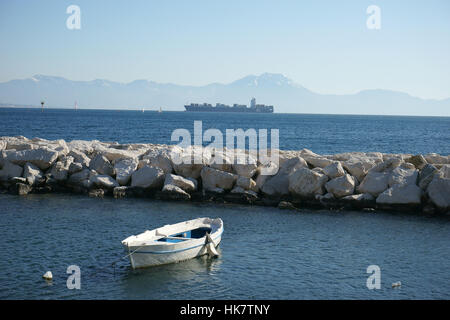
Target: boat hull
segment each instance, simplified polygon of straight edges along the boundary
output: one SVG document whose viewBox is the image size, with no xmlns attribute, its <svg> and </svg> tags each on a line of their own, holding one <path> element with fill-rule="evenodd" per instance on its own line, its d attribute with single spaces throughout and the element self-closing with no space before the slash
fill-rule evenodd
<svg viewBox="0 0 450 320">
<path fill-rule="evenodd" d="M 130 262 L 133 269 L 142 268 L 173 263 L 187 260 L 202 256 L 209 253 L 208 252 L 203 239 L 196 243 L 189 243 L 189 246 L 178 246 L 170 249 L 162 248 L 162 249 L 152 245 L 148 246 L 132 248 L 128 246 Z M 213 237 L 214 246 L 217 247 L 221 241 L 221 234 L 214 239 Z"/>
<path fill-rule="evenodd" d="M 198 218 L 171 225 L 166 225 L 156 229 L 146 231 L 138 235 L 132 235 L 122 241 L 130 261 L 132 268 L 141 268 L 178 262 L 208 254 L 216 257 L 218 253 L 215 249 L 221 241 L 223 230 L 223 221 L 219 218 L 214 219 L 208 218 Z"/>
</svg>

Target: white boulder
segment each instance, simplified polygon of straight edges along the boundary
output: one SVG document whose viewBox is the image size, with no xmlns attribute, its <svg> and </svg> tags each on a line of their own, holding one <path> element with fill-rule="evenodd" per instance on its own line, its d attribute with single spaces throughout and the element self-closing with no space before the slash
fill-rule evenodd
<svg viewBox="0 0 450 320">
<path fill-rule="evenodd" d="M 307 168 L 302 167 L 293 172 L 288 178 L 288 188 L 290 192 L 294 195 L 302 197 L 313 197 L 318 194 L 321 195 L 323 194 L 323 187 L 328 180 L 327 176 L 313 171 Z"/>
<path fill-rule="evenodd" d="M 136 171 L 138 164 L 138 160 L 135 158 L 127 158 L 116 161 L 114 165 L 114 171 L 116 175 L 116 180 L 119 184 L 123 186 L 128 184 L 131 178 L 132 173 Z"/>
<path fill-rule="evenodd" d="M 426 164 L 420 172 L 418 178 L 418 185 L 424 190 L 426 190 L 429 184 L 433 179 L 434 177 L 438 172 L 437 168 L 431 164 Z"/>
<path fill-rule="evenodd" d="M 24 177 L 29 185 L 33 185 L 38 182 L 44 177 L 42 171 L 36 166 L 30 163 L 26 163 L 24 167 L 23 177 Z"/>
<path fill-rule="evenodd" d="M 72 149 L 68 154 L 68 156 L 70 156 L 74 158 L 74 162 L 80 163 L 85 167 L 89 167 L 90 162 L 91 160 L 86 154 L 81 151 L 76 149 Z"/>
<path fill-rule="evenodd" d="M 375 197 L 377 197 L 381 193 L 385 191 L 389 187 L 388 185 L 389 177 L 389 173 L 373 171 L 370 171 L 365 177 L 361 183 L 357 188 L 360 193 L 368 193 Z"/>
<path fill-rule="evenodd" d="M 97 186 L 102 188 L 111 189 L 117 187 L 119 187 L 119 183 L 114 179 L 111 177 L 107 175 L 93 175 L 90 179 L 91 183 Z"/>
<path fill-rule="evenodd" d="M 423 193 L 422 189 L 418 187 L 415 183 L 397 183 L 388 189 L 383 192 L 377 197 L 376 202 L 379 204 L 402 204 L 417 205 L 421 203 L 421 198 Z"/>
<path fill-rule="evenodd" d="M 326 190 L 330 193 L 331 193 L 337 198 L 345 197 L 346 196 L 351 195 L 354 193 L 355 187 L 356 182 L 354 177 L 348 174 L 343 175 L 345 176 L 341 176 L 333 179 L 327 182 L 325 185 Z"/>
<path fill-rule="evenodd" d="M 52 167 L 50 171 L 50 174 L 55 180 L 60 181 L 64 181 L 67 179 L 69 172 L 69 168 L 73 161 L 73 157 L 69 156 L 67 157 L 63 157 L 62 161 L 57 161 Z"/>
<path fill-rule="evenodd" d="M 434 153 L 430 153 L 430 154 L 425 155 L 425 158 L 428 163 L 435 164 L 450 164 L 450 161 L 449 156 L 442 156 L 438 154 Z"/>
<path fill-rule="evenodd" d="M 251 190 L 255 192 L 259 191 L 256 185 L 256 182 L 251 178 L 246 177 L 242 176 L 238 176 L 236 183 L 236 186 L 243 188 L 245 190 Z"/>
<path fill-rule="evenodd" d="M 168 197 L 173 200 L 187 200 L 191 198 L 190 194 L 185 191 L 181 188 L 177 186 L 170 184 L 165 184 L 162 190 L 162 193 L 166 195 Z"/>
<path fill-rule="evenodd" d="M 201 176 L 203 184 L 203 189 L 211 191 L 218 188 L 225 190 L 231 190 L 233 187 L 237 179 L 237 175 L 212 168 L 208 167 L 204 167 L 201 171 Z"/>
<path fill-rule="evenodd" d="M 91 170 L 95 170 L 97 172 L 102 175 L 106 175 L 113 176 L 114 174 L 114 168 L 107 158 L 103 155 L 101 154 L 97 154 L 90 162 L 89 167 Z"/>
<path fill-rule="evenodd" d="M 403 169 L 402 167 L 398 167 L 393 170 L 392 171 L 389 176 L 388 183 L 389 187 L 391 187 L 396 184 L 416 184 L 418 177 L 418 171 L 414 169 Z"/>
<path fill-rule="evenodd" d="M 431 201 L 441 210 L 450 210 L 450 179 L 444 178 L 436 174 L 433 179 L 429 184 L 427 189 L 427 193 Z"/>
<path fill-rule="evenodd" d="M 339 177 L 344 176 L 346 173 L 340 162 L 336 161 L 323 168 L 322 171 L 325 174 L 331 179 L 333 179 Z"/>
<path fill-rule="evenodd" d="M 373 159 L 364 158 L 366 159 L 352 158 L 342 163 L 342 165 L 352 176 L 356 177 L 360 183 L 364 178 L 370 169 L 374 167 L 376 163 Z"/>
<path fill-rule="evenodd" d="M 190 193 L 191 192 L 195 191 L 197 187 L 196 183 L 190 179 L 185 178 L 181 176 L 172 174 L 166 174 L 164 185 L 172 185 L 182 189 L 183 190 Z"/>
<path fill-rule="evenodd" d="M 144 154 L 142 161 L 147 165 L 161 168 L 164 172 L 166 174 L 168 174 L 172 173 L 173 169 L 172 162 L 168 150 L 162 149 L 155 149 L 157 150 L 153 150 L 149 151 L 145 156 Z"/>
<path fill-rule="evenodd" d="M 236 158 L 233 164 L 233 171 L 238 175 L 246 177 L 251 178 L 254 176 L 257 171 L 258 167 L 256 159 L 250 155 L 247 155 L 242 153 L 238 153 L 237 155 L 236 153 Z"/>
<path fill-rule="evenodd" d="M 8 161 L 3 161 L 2 168 L 0 171 L 0 181 L 6 181 L 14 177 L 20 177 L 22 176 L 23 168 Z"/>
<path fill-rule="evenodd" d="M 38 167 L 42 170 L 46 170 L 55 162 L 58 157 L 59 153 L 57 151 L 50 149 L 46 147 L 41 147 L 43 148 L 25 150 L 9 153 L 6 159 L 15 164 L 23 166 L 25 163 L 30 162 Z"/>
<path fill-rule="evenodd" d="M 164 178 L 164 172 L 161 168 L 145 166 L 140 169 L 136 171 L 132 174 L 131 181 L 131 187 L 154 188 L 160 188 L 163 186 Z"/>
<path fill-rule="evenodd" d="M 289 175 L 301 168 L 307 168 L 308 165 L 304 159 L 300 157 L 296 157 L 287 160 L 283 163 L 278 171 L 274 176 L 270 176 L 267 178 L 262 178 L 261 179 L 259 175 L 256 181 L 265 179 L 264 183 L 260 189 L 264 194 L 271 196 L 280 196 L 289 194 Z"/>
</svg>

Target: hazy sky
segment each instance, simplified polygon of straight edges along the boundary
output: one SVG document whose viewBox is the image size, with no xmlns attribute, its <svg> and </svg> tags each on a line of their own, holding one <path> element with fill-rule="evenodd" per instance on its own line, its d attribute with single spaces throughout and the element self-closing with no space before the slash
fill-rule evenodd
<svg viewBox="0 0 450 320">
<path fill-rule="evenodd" d="M 133 1 L 94 0 L 53 1 L 0 0 L 0 81 L 30 77 L 35 74 L 55 75 L 77 80 L 107 79 L 122 82 L 143 79 L 181 84 L 202 85 L 214 82 L 227 83 L 247 75 L 267 72 L 281 73 L 314 92 L 343 94 L 354 93 L 364 89 L 388 89 L 401 91 L 423 98 L 450 98 L 450 0 L 411 1 L 401 0 L 355 0 L 329 1 L 203 0 L 155 1 L 151 0 Z M 81 30 L 70 30 L 65 26 L 68 15 L 65 10 L 72 3 L 81 8 Z M 377 5 L 381 10 L 381 30 L 369 30 L 365 24 L 369 14 L 365 13 L 369 5 Z"/>
</svg>

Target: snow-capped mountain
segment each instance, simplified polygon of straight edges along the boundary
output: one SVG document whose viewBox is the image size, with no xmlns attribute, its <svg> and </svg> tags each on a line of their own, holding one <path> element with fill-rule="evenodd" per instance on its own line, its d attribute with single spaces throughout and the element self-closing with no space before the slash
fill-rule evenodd
<svg viewBox="0 0 450 320">
<path fill-rule="evenodd" d="M 43 99 L 49 107 L 73 107 L 76 100 L 79 108 L 107 108 L 111 109 L 120 108 L 138 108 L 142 107 L 178 111 L 184 110 L 184 104 L 207 102 L 213 104 L 218 102 L 229 104 L 237 103 L 248 105 L 252 97 L 256 97 L 258 103 L 274 105 L 276 112 L 299 113 L 365 114 L 397 114 L 412 115 L 417 114 L 417 110 L 427 110 L 427 114 L 431 115 L 450 116 L 450 99 L 440 100 L 427 100 L 416 98 L 404 93 L 385 90 L 365 90 L 353 95 L 325 95 L 314 93 L 281 74 L 265 73 L 258 76 L 250 75 L 227 84 L 215 83 L 203 86 L 187 86 L 168 83 L 161 83 L 145 80 L 137 80 L 127 83 L 122 83 L 101 79 L 97 79 L 90 81 L 73 81 L 60 77 L 41 75 L 35 75 L 27 79 L 13 80 L 0 84 L 0 103 L 7 104 L 38 106 Z"/>
</svg>

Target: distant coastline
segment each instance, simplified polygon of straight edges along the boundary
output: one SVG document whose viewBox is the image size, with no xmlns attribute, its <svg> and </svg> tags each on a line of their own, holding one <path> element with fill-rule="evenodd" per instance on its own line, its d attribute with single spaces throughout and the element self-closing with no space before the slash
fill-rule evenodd
<svg viewBox="0 0 450 320">
<path fill-rule="evenodd" d="M 149 105 L 157 107 L 162 106 L 164 111 L 182 111 L 185 104 L 193 102 L 220 102 L 224 104 L 243 104 L 252 96 L 267 104 L 276 106 L 276 113 L 358 114 L 403 115 L 415 115 L 450 116 L 450 98 L 442 99 L 424 99 L 404 92 L 380 89 L 363 90 L 352 94 L 323 94 L 312 91 L 298 84 L 281 74 L 269 73 L 264 73 L 257 76 L 253 75 L 247 76 L 227 84 L 213 83 L 201 86 L 180 85 L 171 83 L 162 83 L 146 80 L 140 80 L 124 83 L 100 79 L 89 81 L 75 81 L 61 77 L 38 75 L 29 78 L 0 82 L 0 102 L 10 105 L 38 105 L 43 99 L 46 106 L 66 106 L 70 109 L 77 100 L 79 108 L 136 109 Z"/>
</svg>

